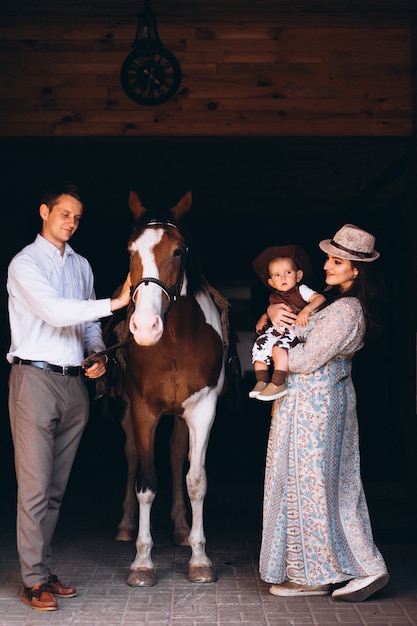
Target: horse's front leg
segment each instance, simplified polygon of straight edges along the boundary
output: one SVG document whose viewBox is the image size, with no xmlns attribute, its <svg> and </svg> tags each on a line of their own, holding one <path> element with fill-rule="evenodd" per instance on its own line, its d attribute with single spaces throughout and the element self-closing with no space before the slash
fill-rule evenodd
<svg viewBox="0 0 417 626">
<path fill-rule="evenodd" d="M 170 459 L 172 474 L 172 488 L 173 494 L 172 501 L 171 516 L 174 526 L 174 544 L 181 546 L 189 546 L 189 538 L 190 529 L 187 520 L 187 514 L 184 496 L 184 466 L 188 451 L 188 429 L 185 421 L 177 416 L 175 416 L 173 430 L 170 439 Z"/>
<path fill-rule="evenodd" d="M 136 526 L 138 503 L 135 491 L 135 482 L 137 467 L 137 453 L 130 411 L 130 403 L 127 401 L 121 422 L 121 425 L 125 433 L 125 444 L 124 448 L 127 464 L 127 474 L 125 495 L 122 506 L 122 518 L 119 524 L 115 538 L 118 541 L 132 541 L 134 538 L 134 533 Z"/>
<path fill-rule="evenodd" d="M 158 421 L 143 404 L 140 408 L 132 402 L 132 413 L 138 460 L 138 467 L 136 479 L 136 493 L 139 505 L 139 525 L 136 543 L 136 556 L 130 568 L 127 584 L 131 586 L 152 586 L 156 584 L 154 568 L 151 556 L 153 544 L 151 533 L 151 509 L 156 493 L 156 477 L 154 465 L 154 453 L 155 431 Z M 136 417 L 140 415 L 140 421 Z"/>
<path fill-rule="evenodd" d="M 136 556 L 130 568 L 130 572 L 126 583 L 131 586 L 153 586 L 156 582 L 155 578 L 154 565 L 152 561 L 151 554 L 153 543 L 150 528 L 150 519 L 152 504 L 155 497 L 155 492 L 150 489 L 143 491 L 137 491 L 137 495 L 139 503 L 139 528 L 136 543 Z"/>
<path fill-rule="evenodd" d="M 192 524 L 189 536 L 189 542 L 192 552 L 189 564 L 188 579 L 192 582 L 214 582 L 217 578 L 212 563 L 205 553 L 206 541 L 203 522 L 203 511 L 204 501 L 207 489 L 207 480 L 205 466 L 206 454 L 210 431 L 214 420 L 216 408 L 217 396 L 213 390 L 203 399 L 201 398 L 202 392 L 194 396 L 184 415 L 189 431 L 189 458 L 190 466 L 186 478 L 187 488 L 192 510 Z M 202 391 L 207 395 L 207 390 Z"/>
</svg>

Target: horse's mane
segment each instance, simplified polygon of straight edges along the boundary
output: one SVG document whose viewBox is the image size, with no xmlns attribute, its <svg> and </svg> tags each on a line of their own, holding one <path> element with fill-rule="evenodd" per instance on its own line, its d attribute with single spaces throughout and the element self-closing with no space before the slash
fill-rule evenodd
<svg viewBox="0 0 417 626">
<path fill-rule="evenodd" d="M 193 244 L 193 237 L 184 217 L 179 221 L 174 218 L 171 212 L 160 208 L 153 208 L 145 212 L 139 219 L 135 221 L 131 237 L 137 237 L 148 226 L 155 222 L 169 225 L 172 224 L 178 228 L 182 235 L 188 250 L 185 268 L 185 272 L 187 277 L 188 289 L 189 294 L 195 296 L 196 294 L 209 288 L 207 281 L 202 272 L 200 259 Z"/>
</svg>

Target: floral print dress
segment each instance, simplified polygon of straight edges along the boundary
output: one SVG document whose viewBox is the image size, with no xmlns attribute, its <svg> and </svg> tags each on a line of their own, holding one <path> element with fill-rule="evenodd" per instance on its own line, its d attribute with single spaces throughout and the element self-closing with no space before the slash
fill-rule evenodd
<svg viewBox="0 0 417 626">
<path fill-rule="evenodd" d="M 282 399 L 274 402 L 267 451 L 265 480 L 262 541 L 260 557 L 260 575 L 264 581 L 277 584 L 288 580 L 307 585 L 318 585 L 343 582 L 355 578 L 386 573 L 386 565 L 373 540 L 371 526 L 360 474 L 360 463 L 355 391 L 351 377 L 351 360 L 355 352 L 363 346 L 365 323 L 361 305 L 357 298 L 348 297 L 337 300 L 311 317 L 305 329 L 297 328 L 297 334 L 302 342 L 289 351 L 288 394 Z"/>
</svg>

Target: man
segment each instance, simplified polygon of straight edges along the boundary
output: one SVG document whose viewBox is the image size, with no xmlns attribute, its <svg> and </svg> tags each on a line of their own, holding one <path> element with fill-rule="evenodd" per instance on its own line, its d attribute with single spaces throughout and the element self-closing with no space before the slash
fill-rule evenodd
<svg viewBox="0 0 417 626">
<path fill-rule="evenodd" d="M 83 204 L 78 188 L 70 182 L 58 181 L 44 191 L 39 209 L 42 225 L 40 235 L 13 258 L 9 265 L 7 283 L 11 345 L 6 359 L 12 364 L 9 381 L 9 411 L 14 450 L 18 491 L 17 516 L 17 543 L 23 583 L 22 600 L 33 609 L 47 611 L 59 608 L 55 597 L 68 598 L 76 596 L 76 588 L 66 586 L 50 571 L 51 545 L 63 497 L 80 440 L 88 419 L 89 401 L 84 375 L 92 380 L 102 376 L 106 370 L 104 357 L 85 370 L 80 367 L 85 356 L 104 349 L 99 319 L 128 304 L 130 282 L 128 276 L 118 297 L 95 300 L 92 270 L 87 260 L 72 249 L 68 242 L 79 226 L 83 211 Z"/>
</svg>

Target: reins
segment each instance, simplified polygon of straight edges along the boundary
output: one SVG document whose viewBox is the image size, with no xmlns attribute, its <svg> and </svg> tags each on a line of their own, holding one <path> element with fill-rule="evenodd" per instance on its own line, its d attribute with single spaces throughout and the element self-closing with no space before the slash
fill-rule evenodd
<svg viewBox="0 0 417 626">
<path fill-rule="evenodd" d="M 93 353 L 86 358 L 82 362 L 82 367 L 86 369 L 90 368 L 95 363 L 102 357 L 107 355 L 115 351 L 119 348 L 129 344 L 135 339 L 131 336 L 125 340 L 114 345 L 104 350 L 97 352 Z"/>
</svg>

